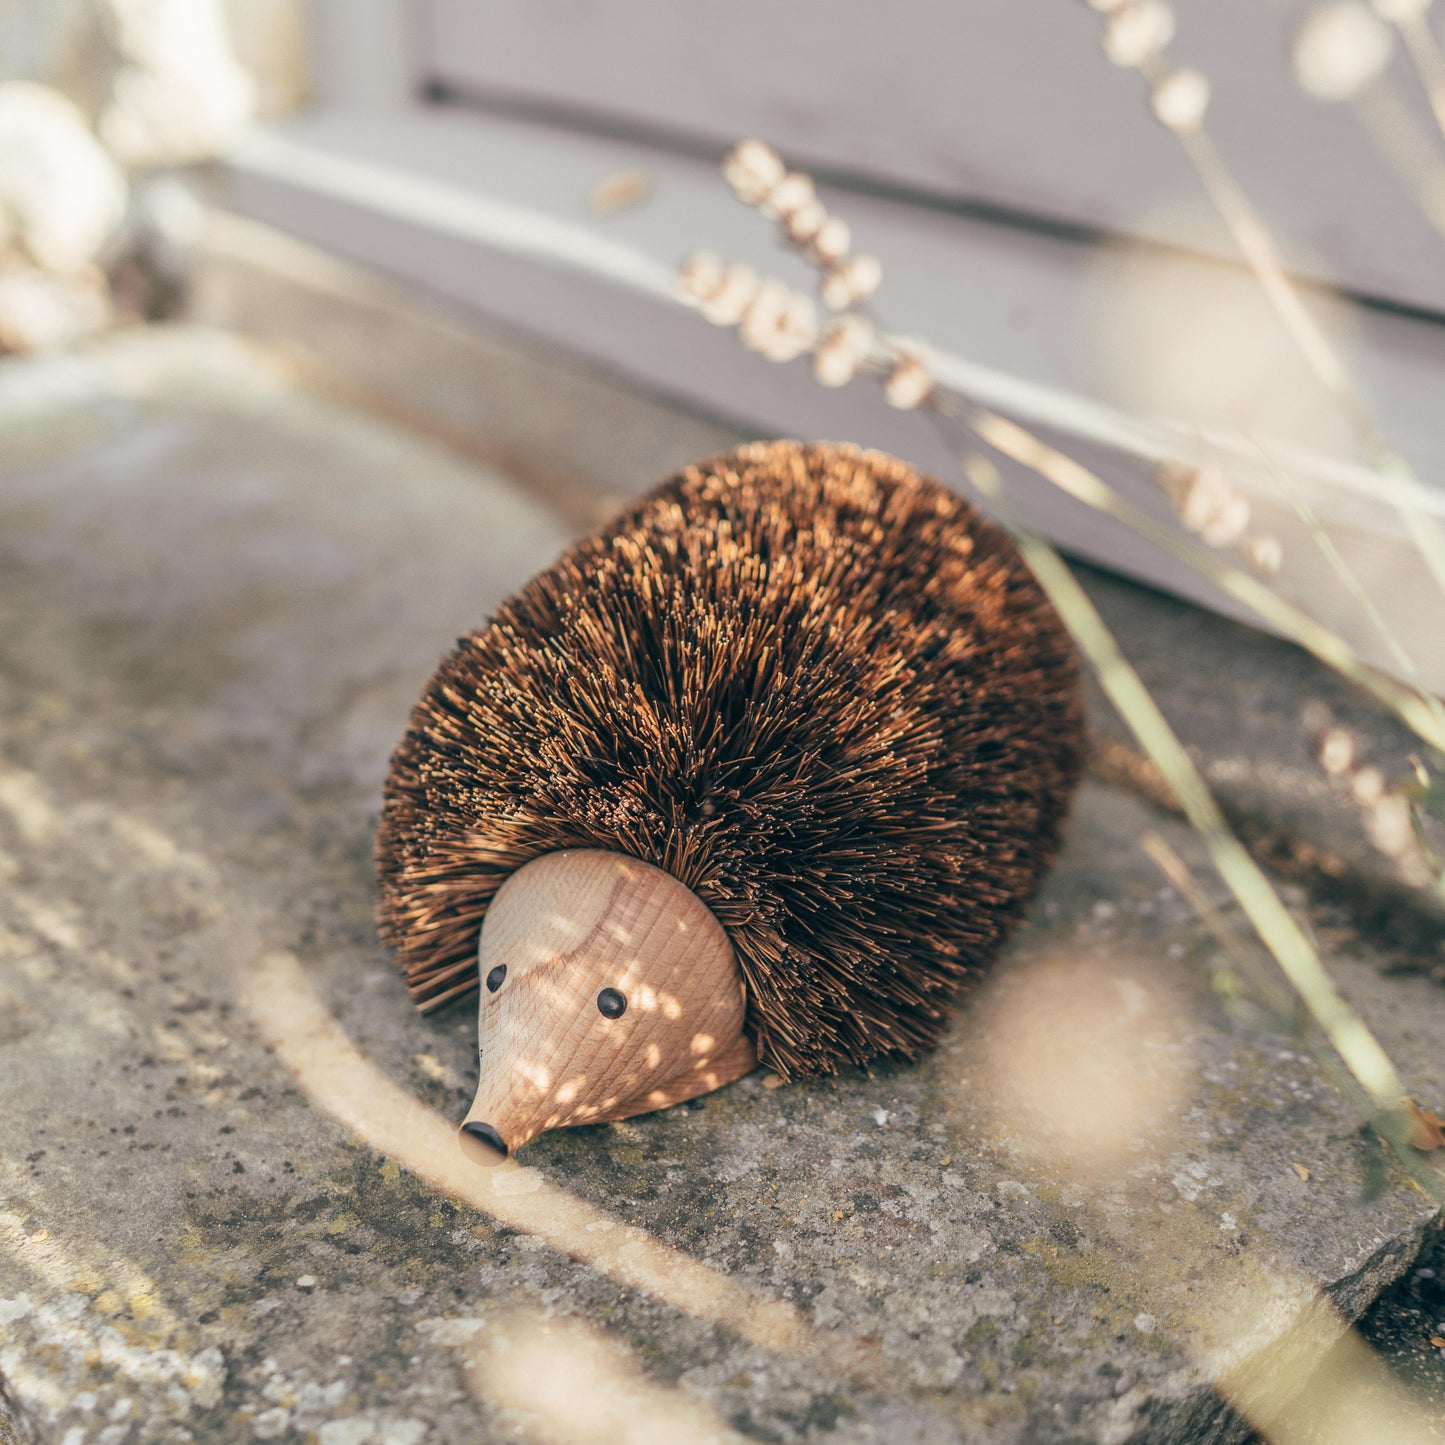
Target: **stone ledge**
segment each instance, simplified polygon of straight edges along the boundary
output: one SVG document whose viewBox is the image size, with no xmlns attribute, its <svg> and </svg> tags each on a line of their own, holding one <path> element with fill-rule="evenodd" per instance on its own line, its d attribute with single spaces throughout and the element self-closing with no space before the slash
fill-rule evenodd
<svg viewBox="0 0 1445 1445">
<path fill-rule="evenodd" d="M 938 1054 L 916 1066 L 771 1090 L 760 1076 L 661 1115 L 544 1137 L 505 1188 L 570 1190 L 611 1230 L 641 1229 L 735 1285 L 799 1310 L 808 1334 L 797 1351 L 751 1342 L 736 1325 L 540 1242 L 509 1205 L 489 1213 L 440 1195 L 330 1122 L 265 1045 L 237 990 L 267 951 L 286 950 L 353 1043 L 387 1077 L 451 1120 L 468 1099 L 473 1026 L 464 1009 L 430 1022 L 413 1014 L 371 931 L 370 835 L 385 758 L 436 655 L 564 544 L 573 525 L 492 470 L 380 422 L 294 391 L 248 348 L 211 331 L 185 328 L 119 337 L 88 355 L 0 368 L 0 737 L 0 981 L 1 1369 L 46 1438 L 122 1411 L 135 1440 L 318 1438 L 339 1441 L 513 1439 L 524 1418 L 512 1404 L 474 1397 L 469 1352 L 518 1311 L 602 1327 L 652 1379 L 748 1437 L 776 1440 L 1234 1440 L 1245 1430 L 1210 1385 L 1231 1352 L 1303 1319 L 1325 1342 L 1340 1324 L 1296 1287 L 1314 1287 L 1352 1319 L 1415 1257 L 1434 1208 L 1383 1169 L 1335 1091 L 1288 1037 L 1230 1019 L 1209 990 L 1215 946 L 1136 846 L 1148 826 L 1202 868 L 1188 831 L 1111 786 L 1085 789 L 1064 855 L 1008 961 Z M 1153 1043 L 1156 1066 L 1193 1081 L 1168 1107 L 1168 1130 L 1100 1183 L 1038 1149 L 1047 1132 L 1001 1110 L 987 1056 L 989 1012 L 1030 997 L 1036 969 L 1084 963 L 1120 998 L 1174 1021 Z M 1385 979 L 1392 955 L 1365 931 L 1329 963 L 1422 1097 L 1445 1097 L 1445 995 L 1422 974 Z M 1287 650 L 1272 643 L 1235 647 L 1212 620 L 1238 698 L 1259 696 Z M 1127 643 L 1147 642 L 1173 604 L 1102 582 Z M 1248 1292 L 1249 1320 L 1221 1334 L 1217 1283 Z"/>
</svg>

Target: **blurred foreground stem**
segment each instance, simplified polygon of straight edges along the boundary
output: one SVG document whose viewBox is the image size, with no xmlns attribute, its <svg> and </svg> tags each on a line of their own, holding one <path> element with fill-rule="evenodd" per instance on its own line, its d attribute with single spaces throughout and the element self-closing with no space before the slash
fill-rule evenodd
<svg viewBox="0 0 1445 1445">
<path fill-rule="evenodd" d="M 1321 963 L 1317 953 L 1257 864 L 1232 832 L 1205 781 L 1134 668 L 1126 660 L 1100 614 L 1056 549 L 1021 525 L 1006 502 L 997 468 L 980 454 L 963 460 L 968 479 L 989 499 L 1010 528 L 1028 564 L 1097 675 L 1101 687 L 1174 792 L 1188 820 L 1203 839 L 1220 874 L 1314 1020 L 1364 1090 L 1372 1106 L 1383 1119 L 1393 1115 L 1404 1090 L 1395 1067 L 1364 1021 L 1341 995 Z"/>
</svg>

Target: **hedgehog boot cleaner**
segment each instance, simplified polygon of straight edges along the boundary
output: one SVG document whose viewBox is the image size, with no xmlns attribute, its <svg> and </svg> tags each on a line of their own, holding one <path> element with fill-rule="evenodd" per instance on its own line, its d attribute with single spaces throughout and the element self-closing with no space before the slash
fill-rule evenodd
<svg viewBox="0 0 1445 1445">
<path fill-rule="evenodd" d="M 1084 757 L 1078 666 L 1064 629 L 1005 534 L 947 489 L 879 452 L 785 442 L 755 444 L 686 469 L 531 582 L 440 664 L 393 756 L 377 843 L 381 929 L 423 1011 L 479 991 L 479 1091 L 462 1129 L 463 1148 L 481 1162 L 495 1162 L 547 1129 L 628 1117 L 679 1102 L 733 1081 L 762 1061 L 786 1079 L 832 1073 L 882 1055 L 911 1060 L 939 1042 L 957 995 L 993 959 L 1053 856 Z"/>
</svg>

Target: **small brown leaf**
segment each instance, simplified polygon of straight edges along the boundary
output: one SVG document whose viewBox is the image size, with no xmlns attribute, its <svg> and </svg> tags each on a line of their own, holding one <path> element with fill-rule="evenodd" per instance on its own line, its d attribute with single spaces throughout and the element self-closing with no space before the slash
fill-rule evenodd
<svg viewBox="0 0 1445 1445">
<path fill-rule="evenodd" d="M 1310 1171 L 1306 1166 L 1295 1162 L 1291 1166 L 1302 1182 L 1308 1182 L 1311 1176 Z"/>
<path fill-rule="evenodd" d="M 1438 1336 L 1430 1336 L 1430 1345 L 1437 1348 L 1445 1348 L 1445 1338 Z"/>
<path fill-rule="evenodd" d="M 1433 1112 L 1424 1108 L 1407 1095 L 1399 1099 L 1399 1106 L 1409 1126 L 1409 1142 L 1412 1147 L 1423 1152 L 1445 1147 L 1445 1121 Z"/>
<path fill-rule="evenodd" d="M 647 172 L 640 169 L 630 169 L 608 177 L 599 182 L 593 189 L 590 196 L 590 206 L 594 213 L 604 215 L 636 205 L 648 197 L 652 189 L 652 182 Z"/>
</svg>

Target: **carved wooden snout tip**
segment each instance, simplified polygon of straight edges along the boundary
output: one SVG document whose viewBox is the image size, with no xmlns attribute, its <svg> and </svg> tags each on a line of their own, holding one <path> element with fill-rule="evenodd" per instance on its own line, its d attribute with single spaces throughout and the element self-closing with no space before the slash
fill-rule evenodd
<svg viewBox="0 0 1445 1445">
<path fill-rule="evenodd" d="M 479 1088 L 460 1135 L 463 1150 L 479 1163 L 496 1164 L 548 1129 L 620 1119 L 666 1107 L 731 1082 L 756 1066 L 756 1054 L 743 1029 L 746 1007 L 742 977 L 726 933 L 700 899 L 668 873 L 625 855 L 581 849 L 545 855 L 523 866 L 502 884 L 489 908 L 480 940 Z"/>
<path fill-rule="evenodd" d="M 499 1131 L 489 1123 L 467 1120 L 459 1129 L 459 1141 L 463 1152 L 472 1162 L 489 1167 L 499 1164 L 508 1157 L 510 1150 Z"/>
</svg>

